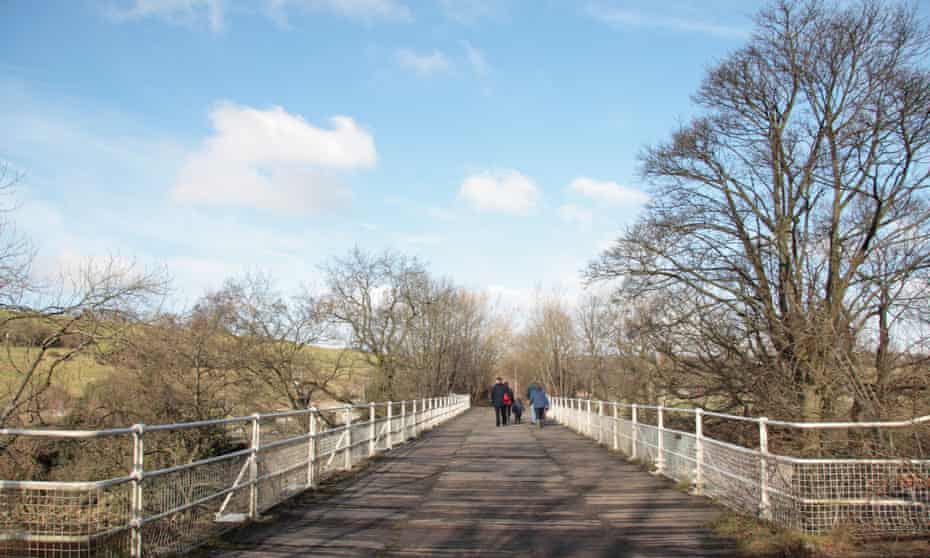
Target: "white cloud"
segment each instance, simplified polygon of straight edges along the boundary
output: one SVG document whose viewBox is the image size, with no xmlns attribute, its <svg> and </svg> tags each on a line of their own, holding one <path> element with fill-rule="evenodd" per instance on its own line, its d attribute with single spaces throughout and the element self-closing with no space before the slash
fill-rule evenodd
<svg viewBox="0 0 930 558">
<path fill-rule="evenodd" d="M 284 26 L 288 26 L 287 11 L 292 7 L 306 11 L 329 12 L 350 19 L 370 23 L 375 21 L 398 22 L 408 22 L 413 21 L 413 15 L 407 6 L 396 0 L 268 0 L 268 16 Z"/>
<path fill-rule="evenodd" d="M 128 6 L 123 8 L 113 7 L 106 13 L 112 20 L 117 22 L 130 21 L 152 17 L 160 18 L 175 24 L 192 25 L 205 19 L 210 30 L 214 32 L 221 32 L 225 26 L 225 12 L 223 0 L 135 0 Z"/>
<path fill-rule="evenodd" d="M 489 70 L 489 66 L 485 57 L 482 51 L 474 46 L 468 41 L 460 41 L 465 50 L 467 59 L 472 68 L 477 75 L 482 76 L 487 74 Z"/>
<path fill-rule="evenodd" d="M 539 188 L 528 178 L 515 170 L 488 172 L 468 176 L 463 182 L 459 191 L 458 197 L 466 201 L 478 210 L 505 213 L 516 215 L 526 215 L 530 213 L 536 208 L 540 195 Z"/>
<path fill-rule="evenodd" d="M 487 17 L 491 17 L 495 15 L 500 5 L 500 0 L 441 0 L 440 5 L 445 16 L 449 19 L 462 24 L 470 24 Z"/>
<path fill-rule="evenodd" d="M 239 12 L 250 12 L 259 11 L 283 27 L 288 27 L 288 13 L 292 8 L 310 12 L 328 12 L 345 18 L 368 23 L 377 21 L 396 22 L 408 22 L 413 20 L 413 14 L 406 5 L 396 0 L 265 0 L 265 10 L 256 9 L 248 3 L 238 4 Z M 205 21 L 211 32 L 221 32 L 226 28 L 227 9 L 232 3 L 227 0 L 133 0 L 110 6 L 104 13 L 114 22 L 134 21 L 151 17 L 159 18 L 174 24 L 187 25 L 195 25 Z"/>
<path fill-rule="evenodd" d="M 587 11 L 590 16 L 609 25 L 619 27 L 638 27 L 656 29 L 662 29 L 679 32 L 697 33 L 719 38 L 732 39 L 746 39 L 749 35 L 748 31 L 743 28 L 711 23 L 697 19 L 664 16 L 646 13 L 636 10 L 601 5 L 589 5 Z"/>
<path fill-rule="evenodd" d="M 580 194 L 593 200 L 615 206 L 637 206 L 648 202 L 649 198 L 645 192 L 637 189 L 621 186 L 611 181 L 599 181 L 586 177 L 577 177 L 569 184 L 569 190 Z"/>
<path fill-rule="evenodd" d="M 444 54 L 437 50 L 433 50 L 433 52 L 428 54 L 420 54 L 414 51 L 407 49 L 399 49 L 396 53 L 397 61 L 401 66 L 412 70 L 421 76 L 427 76 L 443 72 L 447 72 L 450 68 L 450 63 Z"/>
<path fill-rule="evenodd" d="M 188 158 L 172 191 L 172 199 L 183 203 L 253 207 L 288 213 L 309 213 L 345 204 L 352 197 L 349 189 L 340 183 L 333 171 L 374 166 L 377 158 L 373 137 L 348 117 L 338 115 L 330 119 L 331 129 L 318 128 L 277 106 L 264 110 L 228 103 L 219 103 L 209 114 L 215 133 L 205 140 L 201 150 Z"/>
<path fill-rule="evenodd" d="M 590 229 L 593 221 L 593 212 L 589 209 L 570 203 L 559 206 L 558 213 L 560 218 L 567 223 L 576 225 L 583 229 Z"/>
</svg>

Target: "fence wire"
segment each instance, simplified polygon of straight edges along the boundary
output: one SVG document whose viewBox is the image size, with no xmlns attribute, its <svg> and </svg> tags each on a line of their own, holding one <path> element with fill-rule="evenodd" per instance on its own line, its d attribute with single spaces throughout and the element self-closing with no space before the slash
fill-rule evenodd
<svg viewBox="0 0 930 558">
<path fill-rule="evenodd" d="M 99 431 L 0 431 L 0 435 L 57 439 L 70 438 L 100 439 L 111 436 L 134 436 L 136 449 L 141 457 L 126 477 L 90 482 L 0 481 L 0 558 L 155 557 L 186 553 L 226 530 L 253 518 L 336 472 L 350 469 L 363 461 L 469 409 L 469 396 L 452 395 L 433 399 L 286 412 L 210 421 Z M 222 453 L 185 463 L 171 462 L 169 448 L 189 445 L 191 439 L 221 440 Z M 191 434 L 196 431 L 211 433 L 205 437 Z"/>
<path fill-rule="evenodd" d="M 845 458 L 841 459 L 798 457 L 769 452 L 767 419 L 730 416 L 691 409 L 644 406 L 556 397 L 553 404 L 554 418 L 567 426 L 638 461 L 652 466 L 657 473 L 692 486 L 693 491 L 710 497 L 735 511 L 764 518 L 811 535 L 842 529 L 863 539 L 907 535 L 930 536 L 930 459 L 912 459 L 913 446 L 908 446 L 908 458 L 888 459 Z M 815 429 L 820 440 L 842 441 L 845 453 L 849 453 L 849 440 L 858 438 L 911 439 L 925 435 L 929 416 L 911 422 L 876 424 L 838 423 L 776 423 L 777 428 L 803 430 L 792 434 L 797 439 Z M 728 433 L 726 441 L 711 437 L 707 432 Z M 732 440 L 756 441 L 755 448 L 737 444 Z M 785 441 L 793 436 L 781 434 L 779 447 L 788 447 Z M 705 430 L 703 420 L 713 418 L 712 428 Z M 873 432 L 866 437 L 857 431 L 867 429 Z M 684 425 L 694 428 L 690 431 L 678 430 Z"/>
</svg>

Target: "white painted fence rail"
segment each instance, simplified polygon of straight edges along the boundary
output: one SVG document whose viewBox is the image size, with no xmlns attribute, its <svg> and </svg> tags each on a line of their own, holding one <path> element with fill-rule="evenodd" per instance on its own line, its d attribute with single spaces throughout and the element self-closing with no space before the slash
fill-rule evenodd
<svg viewBox="0 0 930 558">
<path fill-rule="evenodd" d="M 442 397 L 405 401 L 298 410 L 198 422 L 158 425 L 143 425 L 107 430 L 0 429 L 0 435 L 79 440 L 115 437 L 131 437 L 132 465 L 125 476 L 90 482 L 0 481 L 0 558 L 31 556 L 52 557 L 91 556 L 124 557 L 158 556 L 186 552 L 233 525 L 257 517 L 267 509 L 308 488 L 315 488 L 321 479 L 398 445 L 466 411 L 471 406 L 468 395 L 450 395 Z M 146 469 L 146 438 L 156 435 L 178 435 L 185 430 L 206 429 L 238 429 L 246 447 L 204 459 L 153 470 Z M 322 429 L 323 417 L 336 426 Z"/>
<path fill-rule="evenodd" d="M 553 397 L 551 417 L 581 434 L 623 453 L 631 459 L 652 465 L 656 473 L 677 481 L 689 483 L 694 493 L 706 495 L 739 512 L 758 516 L 784 526 L 814 535 L 849 527 L 866 536 L 930 535 L 930 459 L 808 459 L 774 454 L 769 451 L 769 429 L 774 426 L 800 429 L 836 429 L 930 427 L 930 416 L 907 421 L 876 423 L 798 423 L 714 413 L 700 409 L 688 409 L 560 397 Z M 758 424 L 758 447 L 744 447 L 711 438 L 704 433 L 704 419 L 708 417 Z M 668 429 L 665 424 L 670 414 L 693 414 L 694 431 Z M 641 419 L 644 409 L 654 417 L 648 422 Z"/>
</svg>

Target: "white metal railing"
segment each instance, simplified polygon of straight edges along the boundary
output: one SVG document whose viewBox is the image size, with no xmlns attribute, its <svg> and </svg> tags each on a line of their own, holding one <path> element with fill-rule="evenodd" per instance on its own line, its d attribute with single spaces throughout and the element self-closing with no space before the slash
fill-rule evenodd
<svg viewBox="0 0 930 558">
<path fill-rule="evenodd" d="M 451 395 L 435 398 L 289 411 L 206 421 L 97 430 L 0 429 L 0 435 L 60 439 L 131 438 L 132 447 L 131 467 L 125 476 L 90 482 L 0 481 L 0 558 L 30 556 L 88 556 L 129 557 L 154 556 L 186 552 L 233 525 L 259 516 L 263 511 L 304 490 L 317 487 L 320 480 L 337 471 L 348 470 L 361 461 L 403 443 L 467 410 L 471 404 L 468 395 Z M 151 470 L 146 469 L 146 437 L 177 434 L 182 431 L 203 428 L 238 429 L 244 448 L 204 459 Z M 333 426 L 322 429 L 323 418 Z"/>
<path fill-rule="evenodd" d="M 551 414 L 555 420 L 582 434 L 625 454 L 631 459 L 653 465 L 656 474 L 690 484 L 694 493 L 706 495 L 739 512 L 751 514 L 809 534 L 821 534 L 836 529 L 849 527 L 866 536 L 930 535 L 930 459 L 811 459 L 776 454 L 769 451 L 769 432 L 772 427 L 808 430 L 899 428 L 930 426 L 930 416 L 906 421 L 874 423 L 810 423 L 781 421 L 716 413 L 697 408 L 688 409 L 560 397 L 553 397 Z M 747 447 L 715 439 L 705 434 L 704 419 L 709 416 L 730 421 L 756 423 L 758 447 Z M 666 428 L 666 417 L 677 413 L 693 415 L 693 431 Z M 643 421 L 643 411 L 649 411 L 651 420 Z"/>
</svg>

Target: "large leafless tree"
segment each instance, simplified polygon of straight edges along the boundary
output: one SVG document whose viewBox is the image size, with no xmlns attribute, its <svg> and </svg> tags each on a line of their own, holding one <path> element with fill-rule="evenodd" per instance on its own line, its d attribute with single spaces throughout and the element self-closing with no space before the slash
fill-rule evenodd
<svg viewBox="0 0 930 558">
<path fill-rule="evenodd" d="M 764 408 L 768 401 L 786 401 L 806 419 L 814 421 L 837 411 L 831 407 L 839 393 L 849 394 L 869 415 L 883 416 L 882 402 L 875 395 L 872 365 L 882 369 L 894 343 L 907 342 L 901 317 L 927 300 L 914 294 L 924 293 L 930 261 L 928 189 L 930 182 L 930 78 L 926 64 L 930 38 L 911 8 L 871 1 L 840 5 L 813 0 L 782 0 L 761 11 L 751 41 L 711 69 L 694 97 L 701 114 L 676 131 L 669 141 L 647 149 L 642 156 L 643 175 L 654 187 L 651 203 L 642 218 L 588 268 L 589 279 L 624 278 L 624 290 L 633 297 L 656 294 L 676 300 L 676 315 L 665 330 L 695 340 L 679 354 L 681 362 Z M 868 366 L 861 361 L 863 349 L 878 355 Z M 775 407 L 769 411 L 783 415 L 792 409 Z"/>
</svg>

